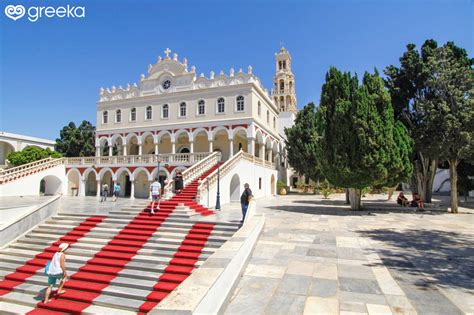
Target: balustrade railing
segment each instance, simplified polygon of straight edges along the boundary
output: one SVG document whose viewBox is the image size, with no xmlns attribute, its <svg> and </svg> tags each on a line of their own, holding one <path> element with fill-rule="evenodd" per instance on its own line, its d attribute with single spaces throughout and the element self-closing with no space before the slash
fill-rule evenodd
<svg viewBox="0 0 474 315">
<path fill-rule="evenodd" d="M 107 165 L 129 165 L 156 164 L 159 162 L 166 164 L 179 163 L 192 163 L 201 161 L 212 154 L 208 152 L 203 152 L 201 153 L 187 153 L 165 154 L 161 154 L 155 155 L 151 154 L 145 155 L 112 156 L 90 157 L 74 157 L 66 158 L 65 165 L 84 165 L 88 166 Z"/>
<path fill-rule="evenodd" d="M 183 180 L 183 184 L 186 185 L 193 181 L 204 173 L 221 160 L 221 152 L 213 152 L 213 153 L 202 159 L 197 163 L 196 163 L 182 172 Z M 165 186 L 164 189 L 164 193 L 166 198 L 170 198 L 172 195 L 172 188 L 174 184 L 174 180 L 170 180 Z"/>
<path fill-rule="evenodd" d="M 6 183 L 25 176 L 53 167 L 59 165 L 64 164 L 64 158 L 52 158 L 51 157 L 44 159 L 40 160 L 15 167 L 6 169 L 0 169 L 0 184 Z"/>
</svg>

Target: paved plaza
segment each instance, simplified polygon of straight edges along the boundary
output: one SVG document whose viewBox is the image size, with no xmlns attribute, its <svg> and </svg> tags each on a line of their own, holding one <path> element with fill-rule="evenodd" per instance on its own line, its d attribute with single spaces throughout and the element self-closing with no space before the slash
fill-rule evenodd
<svg viewBox="0 0 474 315">
<path fill-rule="evenodd" d="M 314 195 L 291 195 L 281 197 L 258 200 L 258 210 L 266 215 L 266 224 L 247 267 L 226 310 L 226 314 L 438 314 L 474 314 L 474 265 L 471 260 L 474 253 L 474 211 L 460 207 L 460 214 L 450 214 L 439 211 L 416 212 L 412 210 L 400 211 L 396 207 L 391 210 L 352 212 L 344 204 L 342 195 L 332 195 L 328 201 Z M 369 196 L 382 202 L 386 196 Z"/>
</svg>

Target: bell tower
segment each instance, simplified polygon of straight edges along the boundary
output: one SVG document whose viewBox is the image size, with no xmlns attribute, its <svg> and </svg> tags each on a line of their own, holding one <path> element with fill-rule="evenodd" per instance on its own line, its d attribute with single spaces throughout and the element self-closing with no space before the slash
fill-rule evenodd
<svg viewBox="0 0 474 315">
<path fill-rule="evenodd" d="M 276 106 L 280 112 L 291 112 L 295 114 L 297 111 L 296 102 L 295 85 L 294 76 L 291 70 L 291 56 L 289 52 L 283 47 L 281 47 L 280 51 L 275 54 L 276 68 L 276 72 L 274 76 L 274 84 L 272 92 L 272 96 Z"/>
</svg>

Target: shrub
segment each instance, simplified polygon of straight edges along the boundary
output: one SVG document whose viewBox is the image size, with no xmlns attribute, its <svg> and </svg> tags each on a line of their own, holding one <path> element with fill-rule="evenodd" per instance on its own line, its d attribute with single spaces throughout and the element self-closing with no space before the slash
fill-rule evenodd
<svg viewBox="0 0 474 315">
<path fill-rule="evenodd" d="M 48 148 L 44 149 L 37 147 L 33 146 L 29 146 L 21 151 L 13 152 L 10 153 L 7 158 L 10 164 L 14 166 L 18 166 L 29 163 L 49 157 L 58 158 L 63 157 L 60 153 L 53 151 Z"/>
</svg>

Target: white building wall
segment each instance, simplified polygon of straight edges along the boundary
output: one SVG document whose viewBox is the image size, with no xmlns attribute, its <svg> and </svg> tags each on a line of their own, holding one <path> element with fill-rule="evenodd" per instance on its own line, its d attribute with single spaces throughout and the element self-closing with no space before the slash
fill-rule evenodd
<svg viewBox="0 0 474 315">
<path fill-rule="evenodd" d="M 59 165 L 43 171 L 20 178 L 11 182 L 0 185 L 0 196 L 36 196 L 40 195 L 40 183 L 43 178 L 46 182 L 46 188 L 45 195 L 66 194 L 67 190 L 67 180 L 64 165 Z"/>
<path fill-rule="evenodd" d="M 234 192 L 234 194 L 239 196 L 239 201 L 243 190 L 243 185 L 248 182 L 255 198 L 260 198 L 270 196 L 276 193 L 276 183 L 278 176 L 277 170 L 273 170 L 265 167 L 260 166 L 246 160 L 240 160 L 237 164 L 230 172 L 220 178 L 220 201 L 222 206 L 231 202 L 231 182 L 234 175 L 237 175 L 239 179 L 238 192 Z M 209 188 L 209 193 L 203 195 L 200 203 L 205 206 L 213 208 L 216 204 L 217 188 L 217 184 Z M 272 191 L 272 175 L 274 178 L 274 186 Z M 259 187 L 259 178 L 262 182 L 261 190 Z"/>
</svg>

